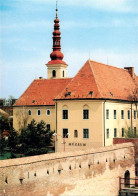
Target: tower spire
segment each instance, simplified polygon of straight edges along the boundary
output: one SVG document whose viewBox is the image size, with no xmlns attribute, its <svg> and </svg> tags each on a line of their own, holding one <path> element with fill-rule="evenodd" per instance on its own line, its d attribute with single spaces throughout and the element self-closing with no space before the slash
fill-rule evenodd
<svg viewBox="0 0 138 196">
<path fill-rule="evenodd" d="M 62 60 L 64 56 L 62 52 L 61 51 L 61 36 L 60 38 L 61 32 L 59 31 L 60 27 L 59 22 L 60 22 L 58 18 L 58 13 L 57 4 L 57 0 L 56 3 L 56 17 L 54 21 L 54 25 L 53 40 L 53 51 L 50 55 L 51 61 L 48 62 L 48 64 L 67 64 L 63 61 Z"/>
<path fill-rule="evenodd" d="M 58 12 L 57 5 L 58 1 L 56 1 L 56 19 L 57 17 L 57 10 Z"/>
<path fill-rule="evenodd" d="M 52 48 L 53 50 L 51 54 L 50 55 L 51 60 L 46 64 L 47 66 L 47 67 L 48 78 L 66 78 L 66 69 L 68 65 L 63 61 L 63 57 L 64 57 L 63 53 L 61 51 L 61 32 L 59 31 L 60 27 L 59 22 L 60 22 L 58 18 L 58 14 L 57 1 L 56 2 L 56 16 L 54 22 L 53 40 L 53 48 Z"/>
</svg>

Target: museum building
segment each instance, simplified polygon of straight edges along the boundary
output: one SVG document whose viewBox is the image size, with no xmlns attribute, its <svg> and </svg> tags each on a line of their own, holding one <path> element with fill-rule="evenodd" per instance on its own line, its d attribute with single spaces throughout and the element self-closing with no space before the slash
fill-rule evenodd
<svg viewBox="0 0 138 196">
<path fill-rule="evenodd" d="M 124 137 L 125 133 L 125 129 L 133 128 L 135 133 L 137 133 L 138 127 L 137 109 L 138 95 L 138 77 L 135 75 L 133 67 L 125 67 L 124 69 L 96 62 L 89 59 L 73 78 L 67 78 L 67 64 L 63 60 L 64 56 L 61 51 L 61 42 L 59 21 L 56 8 L 56 17 L 54 21 L 53 44 L 53 50 L 50 56 L 51 60 L 46 64 L 47 68 L 47 79 L 40 77 L 39 79 L 35 79 L 16 102 L 13 109 L 13 125 L 15 129 L 19 131 L 24 126 L 31 122 L 32 118 L 39 122 L 43 119 L 46 123 L 48 129 L 55 131 L 55 145 L 56 151 L 71 151 L 92 148 L 113 145 L 113 138 L 120 137 Z"/>
</svg>

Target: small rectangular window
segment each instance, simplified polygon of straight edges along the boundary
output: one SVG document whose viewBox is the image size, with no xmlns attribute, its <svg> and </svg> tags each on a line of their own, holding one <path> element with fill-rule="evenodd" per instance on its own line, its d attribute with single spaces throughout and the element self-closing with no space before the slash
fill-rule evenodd
<svg viewBox="0 0 138 196">
<path fill-rule="evenodd" d="M 68 129 L 63 129 L 63 138 L 68 138 Z"/>
<path fill-rule="evenodd" d="M 117 113 L 115 109 L 114 111 L 114 119 L 118 118 L 117 117 Z"/>
<path fill-rule="evenodd" d="M 31 110 L 28 110 L 28 114 L 29 116 L 33 114 L 32 113 Z"/>
<path fill-rule="evenodd" d="M 134 128 L 134 136 L 138 135 L 137 134 L 137 131 L 135 126 Z"/>
<path fill-rule="evenodd" d="M 49 108 L 46 112 L 47 115 L 50 115 L 50 111 Z"/>
<path fill-rule="evenodd" d="M 63 119 L 68 119 L 68 110 L 63 110 Z"/>
<path fill-rule="evenodd" d="M 83 129 L 83 138 L 89 138 L 89 129 Z"/>
<path fill-rule="evenodd" d="M 109 119 L 109 110 L 107 108 L 106 113 L 106 119 Z"/>
<path fill-rule="evenodd" d="M 136 119 L 136 110 L 134 110 L 134 119 Z"/>
<path fill-rule="evenodd" d="M 38 115 L 41 115 L 41 111 L 39 109 L 37 112 Z"/>
<path fill-rule="evenodd" d="M 124 128 L 122 128 L 122 137 L 124 137 Z"/>
<path fill-rule="evenodd" d="M 124 119 L 124 110 L 121 110 L 121 119 Z"/>
<path fill-rule="evenodd" d="M 114 128 L 114 138 L 118 137 L 117 136 L 117 128 Z"/>
<path fill-rule="evenodd" d="M 50 124 L 47 124 L 47 130 L 50 130 Z"/>
<path fill-rule="evenodd" d="M 83 119 L 89 119 L 89 110 L 88 109 L 84 109 L 83 112 Z"/>
<path fill-rule="evenodd" d="M 108 140 L 109 136 L 109 129 L 106 129 L 106 137 Z"/>
<path fill-rule="evenodd" d="M 128 119 L 130 119 L 130 110 L 128 110 Z"/>
<path fill-rule="evenodd" d="M 76 130 L 74 130 L 74 137 L 77 138 L 78 136 L 78 131 Z"/>
</svg>

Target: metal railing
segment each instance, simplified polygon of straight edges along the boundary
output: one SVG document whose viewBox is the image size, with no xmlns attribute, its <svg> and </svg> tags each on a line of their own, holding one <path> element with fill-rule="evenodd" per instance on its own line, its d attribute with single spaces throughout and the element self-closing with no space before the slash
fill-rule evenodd
<svg viewBox="0 0 138 196">
<path fill-rule="evenodd" d="M 134 191 L 138 191 L 138 178 L 123 178 L 119 177 L 119 191 L 124 190 L 130 190 L 130 189 Z"/>
</svg>

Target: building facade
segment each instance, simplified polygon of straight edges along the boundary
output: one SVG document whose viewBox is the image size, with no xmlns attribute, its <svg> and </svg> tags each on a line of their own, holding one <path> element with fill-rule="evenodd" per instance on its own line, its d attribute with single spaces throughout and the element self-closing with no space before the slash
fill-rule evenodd
<svg viewBox="0 0 138 196">
<path fill-rule="evenodd" d="M 61 53 L 61 49 L 59 25 L 59 20 L 57 14 L 57 8 L 56 11 L 56 18 L 54 21 L 53 44 L 53 51 L 50 56 L 51 60 L 46 64 L 47 66 L 48 79 L 41 78 L 34 80 L 25 92 L 14 105 L 14 128 L 18 130 L 23 126 L 26 126 L 33 118 L 38 122 L 39 121 L 44 120 L 49 128 L 55 131 L 55 145 L 56 151 L 71 151 L 92 148 L 113 145 L 113 138 L 125 136 L 125 129 L 129 128 L 133 128 L 136 134 L 138 129 L 137 108 L 136 106 L 138 101 L 138 78 L 134 72 L 134 68 L 130 67 L 122 69 L 108 65 L 89 60 L 84 65 L 73 78 L 66 78 L 67 65 L 63 60 L 63 54 Z"/>
</svg>

